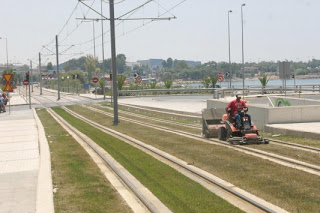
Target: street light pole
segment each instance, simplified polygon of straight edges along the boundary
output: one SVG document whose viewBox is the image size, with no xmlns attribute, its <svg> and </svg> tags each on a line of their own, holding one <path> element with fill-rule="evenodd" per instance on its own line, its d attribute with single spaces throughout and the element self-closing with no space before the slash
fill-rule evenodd
<svg viewBox="0 0 320 213">
<path fill-rule="evenodd" d="M 232 11 L 233 10 L 229 10 L 228 13 L 228 40 L 229 56 L 229 64 L 230 80 L 230 89 L 231 87 L 232 72 L 231 63 L 231 58 L 230 43 L 230 26 L 229 15 Z"/>
<path fill-rule="evenodd" d="M 243 83 L 243 91 L 244 93 L 245 84 L 244 79 L 245 81 L 244 72 L 244 43 L 243 28 L 243 7 L 247 5 L 246 4 L 242 4 L 241 7 L 241 16 L 242 32 L 242 67 Z"/>
<path fill-rule="evenodd" d="M 9 70 L 8 61 L 8 49 L 7 38 L 0 37 L 0 39 L 5 39 L 6 41 L 6 52 L 7 66 L 7 70 Z"/>
</svg>

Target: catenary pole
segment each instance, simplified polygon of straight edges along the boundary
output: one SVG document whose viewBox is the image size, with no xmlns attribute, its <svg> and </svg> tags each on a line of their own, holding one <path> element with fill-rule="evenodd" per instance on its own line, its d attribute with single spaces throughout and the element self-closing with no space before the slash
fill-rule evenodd
<svg viewBox="0 0 320 213">
<path fill-rule="evenodd" d="M 56 100 L 60 100 L 60 85 L 59 70 L 59 60 L 58 45 L 58 37 L 56 34 L 56 53 L 57 69 L 57 77 L 58 81 L 57 79 L 58 85 L 58 99 Z"/>
<path fill-rule="evenodd" d="M 102 89 L 104 96 L 104 101 L 106 97 L 105 94 L 105 73 L 106 73 L 104 61 L 104 34 L 103 19 L 103 0 L 101 0 L 101 21 L 102 37 L 102 67 L 103 79 L 102 77 L 103 81 L 103 89 Z"/>
<path fill-rule="evenodd" d="M 32 75 L 30 76 L 29 74 L 29 83 L 28 81 L 29 85 L 28 84 L 29 88 L 29 106 L 31 110 L 31 98 L 30 83 L 30 79 L 32 79 Z M 32 74 L 32 62 L 30 59 L 30 68 Z"/>
<path fill-rule="evenodd" d="M 116 59 L 116 53 L 115 34 L 114 15 L 114 0 L 109 0 L 110 18 L 110 22 L 111 42 L 111 46 L 112 66 L 112 74 L 113 90 L 113 94 L 114 114 L 114 119 L 113 123 L 114 125 L 118 125 L 119 122 L 118 117 L 118 96 L 117 83 L 116 78 L 117 78 Z"/>
<path fill-rule="evenodd" d="M 231 61 L 231 52 L 230 37 L 230 23 L 229 16 L 232 11 L 233 10 L 229 10 L 228 13 L 228 41 L 229 57 L 229 64 L 230 80 L 230 89 L 231 87 L 232 72 Z"/>
<path fill-rule="evenodd" d="M 243 83 L 243 93 L 244 95 L 245 83 L 244 68 L 244 42 L 243 27 L 243 7 L 247 4 L 242 4 L 241 7 L 241 18 L 242 34 L 242 67 Z"/>
<path fill-rule="evenodd" d="M 42 95 L 42 78 L 41 63 L 41 54 L 39 51 L 39 71 L 40 75 L 39 79 L 40 87 L 40 95 Z"/>
</svg>

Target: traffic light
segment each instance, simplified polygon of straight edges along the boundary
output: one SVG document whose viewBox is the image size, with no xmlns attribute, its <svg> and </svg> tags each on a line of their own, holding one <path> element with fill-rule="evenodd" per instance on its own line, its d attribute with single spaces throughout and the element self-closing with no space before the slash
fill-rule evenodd
<svg viewBox="0 0 320 213">
<path fill-rule="evenodd" d="M 112 80 L 112 73 L 110 73 L 110 80 Z"/>
<path fill-rule="evenodd" d="M 26 79 L 29 83 L 29 72 L 26 72 Z"/>
</svg>

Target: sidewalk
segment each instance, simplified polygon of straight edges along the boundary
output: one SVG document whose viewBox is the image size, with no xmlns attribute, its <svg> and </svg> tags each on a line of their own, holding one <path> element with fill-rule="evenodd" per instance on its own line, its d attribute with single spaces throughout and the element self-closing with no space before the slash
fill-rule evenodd
<svg viewBox="0 0 320 213">
<path fill-rule="evenodd" d="M 48 195 L 40 190 L 51 188 L 51 203 L 46 202 L 45 212 L 54 212 L 49 208 L 53 207 L 51 177 L 51 170 L 47 171 L 47 176 L 46 180 L 42 179 L 44 173 L 39 170 L 49 163 L 43 160 L 44 155 L 50 156 L 48 153 L 44 154 L 45 152 L 43 145 L 48 144 L 44 137 L 38 134 L 44 130 L 39 125 L 35 116 L 35 111 L 30 109 L 26 102 L 22 99 L 20 95 L 13 93 L 10 102 L 6 107 L 6 113 L 0 113 L 0 135 L 1 133 L 0 147 L 0 212 L 26 212 L 30 213 L 43 208 L 40 202 L 41 197 L 49 201 Z M 9 105 L 10 103 L 10 113 L 9 110 Z"/>
</svg>

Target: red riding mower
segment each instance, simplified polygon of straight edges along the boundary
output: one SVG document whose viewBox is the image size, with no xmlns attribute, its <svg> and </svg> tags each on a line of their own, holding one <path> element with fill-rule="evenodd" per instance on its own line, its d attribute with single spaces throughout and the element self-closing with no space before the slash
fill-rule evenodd
<svg viewBox="0 0 320 213">
<path fill-rule="evenodd" d="M 240 114 L 242 126 L 238 129 L 236 127 L 236 123 L 235 118 L 231 116 L 231 111 L 232 110 L 228 109 L 228 114 L 223 114 L 222 119 L 222 123 L 226 124 L 224 125 L 226 126 L 219 127 L 218 136 L 219 140 L 222 140 L 227 141 L 232 144 L 268 144 L 270 140 L 264 139 L 260 136 L 259 135 L 257 127 L 253 124 L 252 123 L 251 127 L 248 119 L 248 116 L 246 116 L 247 108 L 244 108 L 242 111 L 238 112 Z"/>
</svg>

